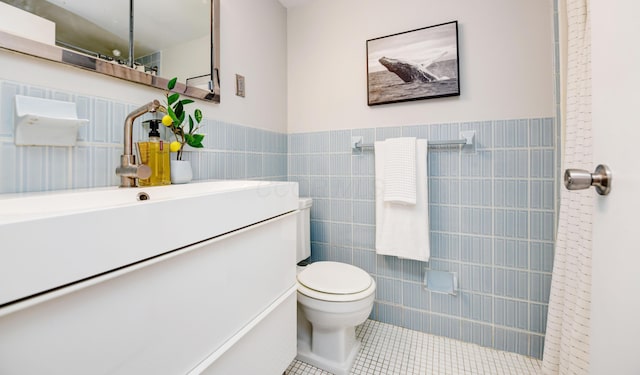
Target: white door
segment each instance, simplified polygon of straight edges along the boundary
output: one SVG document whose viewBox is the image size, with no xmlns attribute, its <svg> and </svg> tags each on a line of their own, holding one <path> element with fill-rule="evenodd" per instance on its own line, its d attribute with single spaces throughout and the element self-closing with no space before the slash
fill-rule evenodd
<svg viewBox="0 0 640 375">
<path fill-rule="evenodd" d="M 613 175 L 612 192 L 607 196 L 601 197 L 594 194 L 596 200 L 593 233 L 593 256 L 591 350 L 591 374 L 640 374 L 640 141 L 640 2 L 636 0 L 591 0 L 592 42 L 592 106 L 593 122 L 594 166 L 601 163 L 606 164 L 611 168 Z"/>
</svg>

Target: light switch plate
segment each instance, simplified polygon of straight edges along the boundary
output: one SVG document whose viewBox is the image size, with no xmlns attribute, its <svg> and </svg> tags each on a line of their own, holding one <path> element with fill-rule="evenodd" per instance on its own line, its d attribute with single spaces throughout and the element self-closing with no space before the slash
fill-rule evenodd
<svg viewBox="0 0 640 375">
<path fill-rule="evenodd" d="M 245 77 L 241 75 L 236 74 L 236 95 L 241 97 L 245 97 Z"/>
</svg>

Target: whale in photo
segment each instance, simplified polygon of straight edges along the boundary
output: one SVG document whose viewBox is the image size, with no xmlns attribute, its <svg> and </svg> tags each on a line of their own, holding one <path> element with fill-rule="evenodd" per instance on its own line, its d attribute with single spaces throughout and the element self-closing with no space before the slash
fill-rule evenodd
<svg viewBox="0 0 640 375">
<path fill-rule="evenodd" d="M 428 63 L 421 64 L 407 60 L 396 58 L 383 57 L 378 60 L 382 65 L 386 67 L 388 71 L 394 73 L 405 82 L 409 83 L 410 82 L 420 81 L 425 82 L 432 82 L 449 79 L 449 77 L 443 76 L 440 77 L 429 70 L 427 68 L 446 53 L 446 52 L 427 62 Z"/>
</svg>

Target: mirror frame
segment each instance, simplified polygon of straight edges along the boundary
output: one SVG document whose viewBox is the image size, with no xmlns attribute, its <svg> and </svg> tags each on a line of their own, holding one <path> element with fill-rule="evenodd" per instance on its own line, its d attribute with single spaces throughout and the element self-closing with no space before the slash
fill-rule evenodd
<svg viewBox="0 0 640 375">
<path fill-rule="evenodd" d="M 166 90 L 169 79 L 138 71 L 126 65 L 115 64 L 98 58 L 54 45 L 50 45 L 5 32 L 0 30 L 0 48 L 7 50 L 77 67 L 86 70 L 164 90 Z M 220 82 L 219 75 L 220 53 L 220 0 L 211 0 L 211 76 L 210 91 L 192 86 L 188 86 L 182 82 L 178 82 L 172 91 L 177 92 L 186 96 L 216 103 L 220 103 Z"/>
</svg>

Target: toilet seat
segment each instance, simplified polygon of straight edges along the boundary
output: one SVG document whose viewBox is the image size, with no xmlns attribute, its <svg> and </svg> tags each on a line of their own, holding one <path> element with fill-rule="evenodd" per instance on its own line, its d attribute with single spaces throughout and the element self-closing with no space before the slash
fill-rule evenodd
<svg viewBox="0 0 640 375">
<path fill-rule="evenodd" d="M 370 296 L 375 290 L 375 283 L 369 274 L 360 268 L 345 263 L 326 261 L 312 263 L 297 275 L 299 292 L 311 298 L 327 301 L 340 302 L 356 301 Z"/>
</svg>

